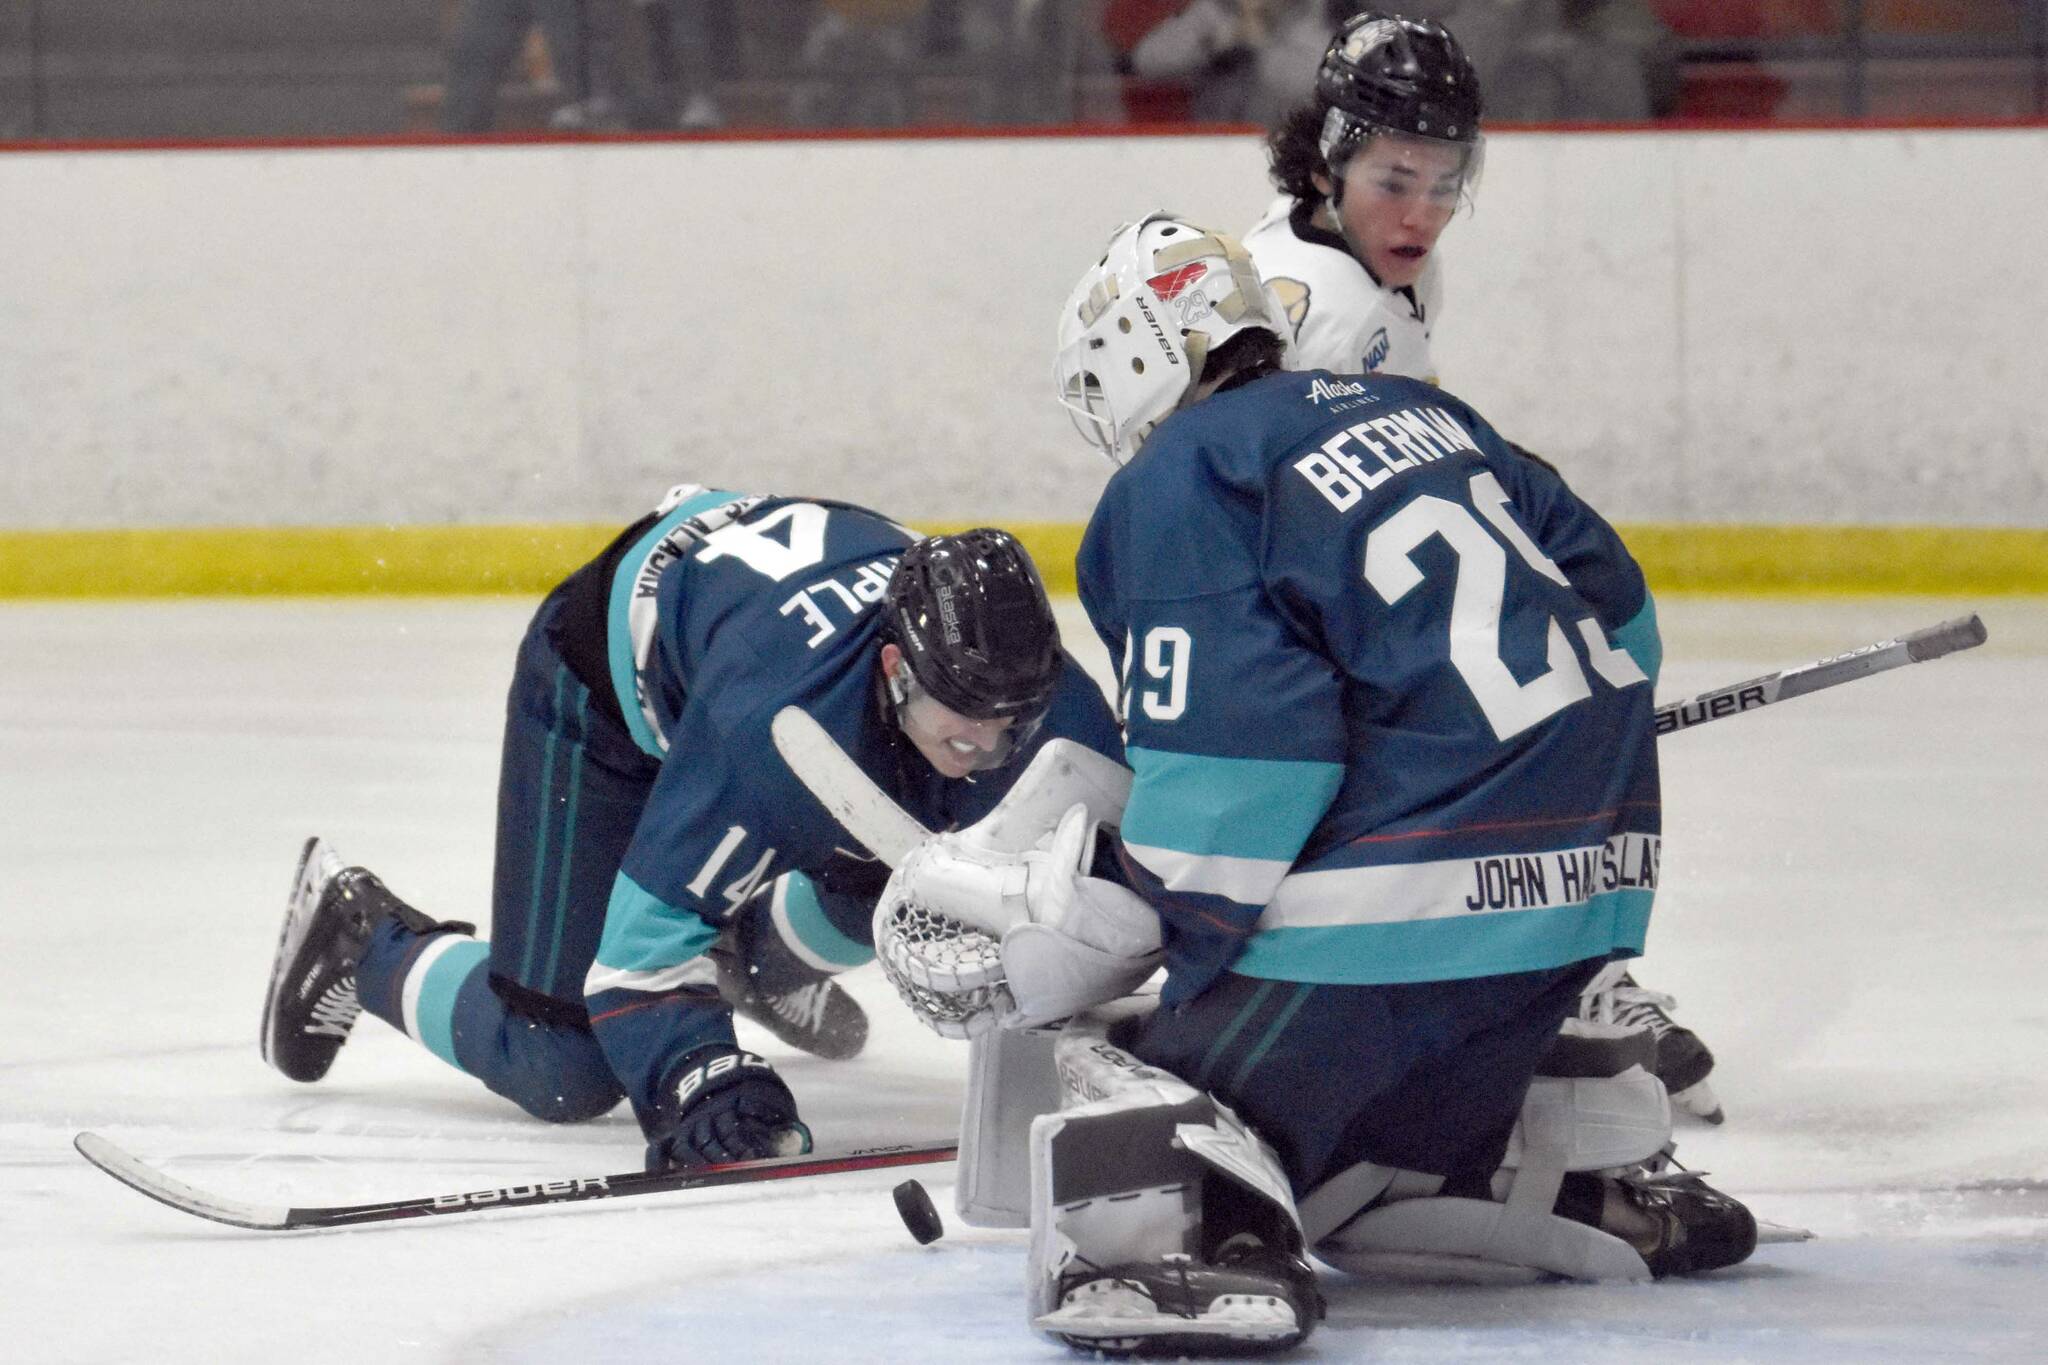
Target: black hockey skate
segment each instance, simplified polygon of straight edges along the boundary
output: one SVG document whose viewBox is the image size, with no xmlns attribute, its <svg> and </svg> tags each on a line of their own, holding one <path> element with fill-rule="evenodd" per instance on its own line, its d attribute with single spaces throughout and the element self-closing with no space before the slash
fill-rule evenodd
<svg viewBox="0 0 2048 1365">
<path fill-rule="evenodd" d="M 863 1050 L 869 1028 L 864 1010 L 831 976 L 794 956 L 772 921 L 766 895 L 744 904 L 710 955 L 717 969 L 720 993 L 738 1014 L 762 1026 L 783 1043 L 829 1061 L 853 1058 Z"/>
<path fill-rule="evenodd" d="M 1714 1125 L 1724 1121 L 1724 1111 L 1707 1079 L 1715 1064 L 1712 1053 L 1693 1031 L 1675 1023 L 1670 1013 L 1677 1003 L 1673 997 L 1641 987 L 1626 970 L 1607 981 L 1605 973 L 1581 998 L 1580 1017 L 1592 1021 L 1648 1029 L 1656 1041 L 1654 1071 L 1678 1106 Z"/>
<path fill-rule="evenodd" d="M 1758 1242 L 1758 1223 L 1745 1205 L 1705 1184 L 1702 1173 L 1685 1170 L 1666 1159 L 1619 1175 L 1567 1174 L 1556 1212 L 1598 1228 L 1633 1245 L 1655 1278 L 1698 1273 L 1739 1264 L 1753 1253 Z"/>
<path fill-rule="evenodd" d="M 324 1077 L 362 1012 L 355 985 L 355 967 L 376 923 L 393 915 L 414 932 L 475 932 L 472 925 L 436 922 L 398 900 L 375 876 L 363 868 L 347 866 L 317 837 L 306 842 L 294 879 L 267 994 L 259 1040 L 262 1057 L 290 1079 L 311 1083 Z"/>
<path fill-rule="evenodd" d="M 369 937 L 370 920 L 360 896 L 351 896 L 340 881 L 345 866 L 318 837 L 306 841 L 294 879 L 266 997 L 259 1041 L 263 1058 L 287 1077 L 306 1083 L 323 1078 L 360 1015 L 353 970 Z"/>
<path fill-rule="evenodd" d="M 1056 1309 L 1035 1319 L 1033 1325 L 1079 1352 L 1112 1356 L 1263 1355 L 1286 1351 L 1304 1340 L 1327 1310 L 1312 1269 L 1301 1257 L 1284 1255 L 1247 1236 L 1225 1244 L 1212 1265 L 1183 1254 L 1109 1267 L 1079 1266 L 1061 1277 Z"/>
</svg>

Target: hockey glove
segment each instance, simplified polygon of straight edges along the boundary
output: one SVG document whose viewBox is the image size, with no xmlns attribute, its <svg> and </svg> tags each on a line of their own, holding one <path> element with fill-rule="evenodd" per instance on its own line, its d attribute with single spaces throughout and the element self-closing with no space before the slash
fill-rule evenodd
<svg viewBox="0 0 2048 1365">
<path fill-rule="evenodd" d="M 798 1117 L 792 1093 L 764 1059 L 753 1053 L 721 1045 L 699 1049 L 687 1056 L 666 1085 L 648 1126 L 647 1169 L 652 1170 L 803 1154 L 811 1150 L 811 1133 Z"/>
</svg>

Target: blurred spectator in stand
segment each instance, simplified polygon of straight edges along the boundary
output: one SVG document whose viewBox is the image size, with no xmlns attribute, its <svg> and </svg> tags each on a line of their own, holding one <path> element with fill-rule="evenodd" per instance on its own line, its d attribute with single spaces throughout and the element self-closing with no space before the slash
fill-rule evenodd
<svg viewBox="0 0 2048 1365">
<path fill-rule="evenodd" d="M 529 30 L 538 24 L 547 46 L 550 65 L 569 111 L 590 111 L 596 101 L 592 85 L 591 32 L 582 0 L 456 0 L 448 37 L 448 71 L 441 126 L 453 133 L 489 132 L 495 127 L 499 87 L 525 43 Z M 571 112 L 568 122 L 579 126 L 587 114 Z"/>
<path fill-rule="evenodd" d="M 1490 122 L 1640 121 L 1677 113 L 1680 95 L 1678 39 L 1647 0 L 1391 0 L 1392 6 L 1411 18 L 1435 20 L 1451 30 L 1472 60 L 1486 94 Z"/>
<path fill-rule="evenodd" d="M 1186 81 L 1190 92 L 1189 114 L 1199 121 L 1271 124 L 1294 105 L 1301 89 L 1311 83 L 1332 31 L 1359 6 L 1346 0 L 1182 0 L 1177 5 L 1150 0 L 1112 0 L 1104 12 L 1103 31 L 1128 74 L 1156 80 Z"/>
<path fill-rule="evenodd" d="M 914 75 L 923 47 L 923 26 L 928 0 L 822 0 L 802 49 L 801 68 L 814 82 L 799 100 L 798 123 L 815 127 L 893 127 L 912 123 L 916 112 Z"/>
<path fill-rule="evenodd" d="M 719 127 L 726 121 L 716 96 L 709 0 L 631 0 L 646 28 L 653 84 L 654 125 L 698 130 Z"/>
</svg>

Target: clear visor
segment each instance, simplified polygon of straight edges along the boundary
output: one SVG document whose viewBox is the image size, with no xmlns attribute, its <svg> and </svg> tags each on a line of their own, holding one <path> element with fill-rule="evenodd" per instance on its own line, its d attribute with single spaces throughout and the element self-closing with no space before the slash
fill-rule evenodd
<svg viewBox="0 0 2048 1365">
<path fill-rule="evenodd" d="M 1360 196 L 1401 208 L 1424 206 L 1441 211 L 1446 216 L 1474 204 L 1485 158 L 1484 138 L 1455 141 L 1387 130 L 1373 131 L 1344 164 L 1344 189 L 1347 197 Z"/>
<path fill-rule="evenodd" d="M 899 666 L 893 682 L 898 726 L 943 775 L 958 776 L 995 769 L 1007 763 L 1037 732 L 1043 722 L 1043 712 L 1025 718 L 1009 717 L 986 719 L 969 718 L 939 702 L 919 685 L 906 663 Z"/>
</svg>

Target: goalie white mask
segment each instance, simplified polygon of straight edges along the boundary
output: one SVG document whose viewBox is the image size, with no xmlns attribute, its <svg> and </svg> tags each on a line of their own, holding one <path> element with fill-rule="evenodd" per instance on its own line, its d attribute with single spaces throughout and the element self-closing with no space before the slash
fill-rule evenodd
<svg viewBox="0 0 2048 1365">
<path fill-rule="evenodd" d="M 1078 282 L 1060 313 L 1055 378 L 1060 401 L 1081 434 L 1118 465 L 1130 459 L 1157 424 L 1189 400 L 1201 382 L 1207 360 L 1238 334 L 1258 328 L 1285 342 L 1289 334 L 1282 311 L 1261 280 L 1246 250 L 1234 237 L 1208 231 L 1160 212 L 1118 229 L 1104 255 Z"/>
</svg>

